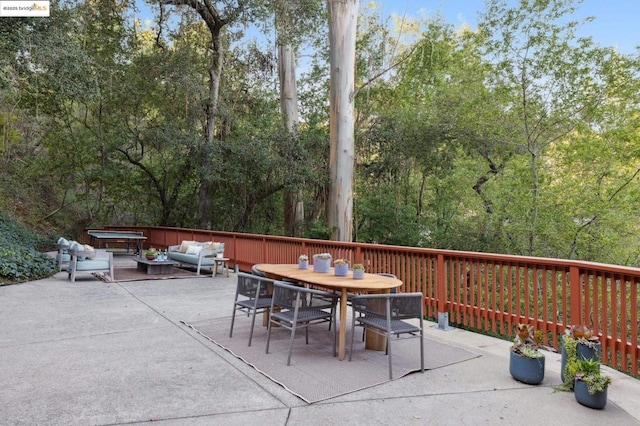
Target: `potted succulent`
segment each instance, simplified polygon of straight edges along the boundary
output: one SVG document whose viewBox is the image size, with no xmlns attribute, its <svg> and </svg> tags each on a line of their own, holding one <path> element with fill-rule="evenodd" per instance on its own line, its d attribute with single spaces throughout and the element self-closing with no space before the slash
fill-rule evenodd
<svg viewBox="0 0 640 426">
<path fill-rule="evenodd" d="M 365 272 L 363 264 L 359 263 L 357 263 L 353 265 L 353 279 L 364 279 L 364 272 Z"/>
<path fill-rule="evenodd" d="M 344 259 L 336 259 L 334 262 L 334 274 L 337 276 L 347 276 L 348 274 L 349 267 L 348 262 Z"/>
<path fill-rule="evenodd" d="M 536 331 L 532 325 L 524 324 L 518 324 L 514 327 L 515 335 L 514 342 L 511 347 L 510 356 L 510 373 L 514 379 L 527 384 L 539 384 L 544 380 L 545 366 L 545 355 L 539 350 L 545 346 L 542 346 L 544 333 L 539 330 Z"/>
<path fill-rule="evenodd" d="M 612 381 L 611 377 L 601 374 L 600 369 L 600 361 L 596 359 L 578 359 L 572 366 L 575 372 L 574 393 L 576 400 L 581 404 L 591 408 L 602 409 L 606 405 L 607 399 L 607 390 Z"/>
<path fill-rule="evenodd" d="M 303 254 L 299 256 L 298 263 L 298 268 L 301 269 L 308 269 L 309 264 L 309 260 L 308 255 L 304 254 Z"/>
<path fill-rule="evenodd" d="M 598 337 L 594 334 L 590 328 L 585 325 L 575 325 L 565 330 L 562 340 L 561 369 L 561 379 L 568 391 L 573 388 L 574 378 L 574 374 L 570 374 L 567 378 L 567 367 L 570 361 L 586 359 L 588 360 L 595 359 L 599 360 L 601 356 L 601 345 Z"/>
<path fill-rule="evenodd" d="M 157 251 L 156 249 L 152 247 L 145 251 L 145 255 L 146 259 L 151 260 L 155 260 L 157 256 Z"/>
<path fill-rule="evenodd" d="M 330 270 L 332 256 L 328 253 L 321 253 L 313 255 L 313 271 L 320 273 L 328 273 Z"/>
</svg>

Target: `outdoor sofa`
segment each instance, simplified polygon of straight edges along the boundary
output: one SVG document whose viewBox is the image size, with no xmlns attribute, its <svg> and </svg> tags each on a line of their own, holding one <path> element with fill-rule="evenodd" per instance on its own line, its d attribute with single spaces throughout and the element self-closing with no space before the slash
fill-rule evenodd
<svg viewBox="0 0 640 426">
<path fill-rule="evenodd" d="M 206 242 L 188 241 L 184 240 L 180 245 L 173 245 L 168 247 L 168 258 L 181 264 L 186 264 L 196 266 L 196 274 L 199 274 L 201 267 L 209 267 L 214 268 L 216 257 L 223 257 L 224 251 L 224 243 L 216 242 Z"/>
</svg>

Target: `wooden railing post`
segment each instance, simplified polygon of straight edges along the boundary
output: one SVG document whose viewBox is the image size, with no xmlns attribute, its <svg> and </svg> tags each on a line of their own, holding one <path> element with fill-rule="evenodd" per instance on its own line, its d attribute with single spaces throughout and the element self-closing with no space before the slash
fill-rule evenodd
<svg viewBox="0 0 640 426">
<path fill-rule="evenodd" d="M 570 266 L 570 272 L 569 277 L 570 281 L 569 286 L 571 292 L 570 297 L 571 308 L 570 309 L 570 323 L 566 326 L 578 325 L 582 324 L 582 296 L 582 285 L 580 277 L 580 271 L 578 267 L 574 265 L 575 266 Z"/>
</svg>

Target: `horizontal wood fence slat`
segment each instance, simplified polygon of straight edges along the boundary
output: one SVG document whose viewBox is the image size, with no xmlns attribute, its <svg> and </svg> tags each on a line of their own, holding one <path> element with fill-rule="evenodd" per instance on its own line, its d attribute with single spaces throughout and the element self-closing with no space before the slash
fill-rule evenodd
<svg viewBox="0 0 640 426">
<path fill-rule="evenodd" d="M 593 329 L 601 340 L 603 363 L 633 376 L 638 376 L 640 350 L 638 339 L 639 318 L 638 305 L 640 269 L 598 263 L 494 254 L 330 241 L 180 228 L 141 226 L 108 226 L 112 230 L 129 230 L 142 231 L 148 238 L 144 245 L 159 248 L 180 244 L 182 240 L 225 242 L 225 256 L 230 259 L 230 266 L 249 272 L 252 266 L 259 263 L 296 263 L 300 254 L 330 253 L 334 259 L 345 258 L 350 264 L 363 263 L 367 272 L 395 274 L 404 284 L 399 291 L 408 292 L 421 291 L 424 295 L 426 316 L 436 319 L 440 313 L 446 313 L 450 324 L 507 337 L 513 337 L 513 326 L 518 323 L 528 323 L 543 331 L 548 345 L 558 349 L 563 331 L 572 325 L 584 324 Z"/>
</svg>

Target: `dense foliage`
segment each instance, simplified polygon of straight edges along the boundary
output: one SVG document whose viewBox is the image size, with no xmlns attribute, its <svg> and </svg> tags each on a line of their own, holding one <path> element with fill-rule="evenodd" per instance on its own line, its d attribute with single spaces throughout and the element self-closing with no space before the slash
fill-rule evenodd
<svg viewBox="0 0 640 426">
<path fill-rule="evenodd" d="M 6 214 L 0 212 L 0 284 L 11 282 L 18 282 L 38 279 L 48 276 L 57 271 L 57 265 L 52 257 L 40 251 L 52 248 L 52 238 L 42 237 L 30 231 Z"/>
<path fill-rule="evenodd" d="M 211 32 L 199 16 L 180 2 L 152 2 L 146 22 L 132 2 L 111 0 L 52 2 L 53 19 L 1 19 L 0 24 L 0 169 L 0 208 L 40 228 L 58 229 L 71 237 L 83 228 L 114 224 L 149 224 L 192 227 L 207 221 L 215 229 L 283 235 L 285 228 L 285 193 L 299 194 L 304 204 L 303 236 L 327 239 L 326 216 L 329 160 L 327 18 L 314 7 L 298 11 L 302 24 L 294 36 L 300 65 L 297 86 L 301 121 L 293 133 L 284 128 L 279 108 L 278 77 L 270 2 L 253 1 L 222 29 L 224 58 L 216 109 L 210 107 Z M 580 0 L 522 1 L 512 9 L 501 0 L 489 0 L 477 29 L 455 28 L 438 17 L 383 20 L 375 8 L 361 8 L 357 40 L 356 143 L 354 210 L 354 239 L 365 242 L 579 259 L 635 266 L 640 265 L 640 184 L 640 55 L 623 54 L 575 33 L 590 21 L 574 21 Z M 209 189 L 210 217 L 203 221 L 200 216 L 203 181 Z M 209 118 L 216 122 L 211 144 L 203 144 Z M 221 14 L 233 9 L 235 2 L 218 1 Z"/>
</svg>

